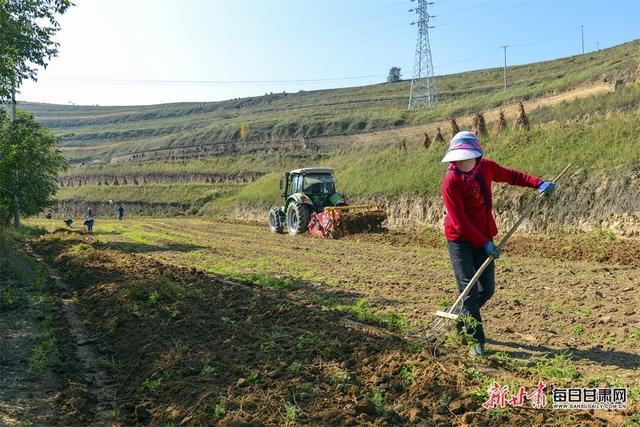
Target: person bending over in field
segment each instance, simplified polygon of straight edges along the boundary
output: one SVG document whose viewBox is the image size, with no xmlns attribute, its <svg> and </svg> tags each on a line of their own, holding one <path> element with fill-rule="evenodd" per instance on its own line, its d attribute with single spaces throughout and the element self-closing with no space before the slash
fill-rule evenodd
<svg viewBox="0 0 640 427">
<path fill-rule="evenodd" d="M 474 132 L 463 131 L 456 134 L 450 142 L 449 149 L 441 162 L 450 163 L 442 184 L 442 195 L 446 210 L 444 230 L 449 255 L 458 289 L 461 293 L 479 268 L 489 255 L 498 258 L 501 250 L 492 242 L 498 231 L 492 212 L 492 182 L 503 182 L 524 187 L 536 188 L 547 196 L 553 193 L 555 184 L 515 170 L 505 168 L 493 161 L 483 157 L 483 150 Z M 485 336 L 480 312 L 480 308 L 491 298 L 495 289 L 495 266 L 493 261 L 485 270 L 463 303 L 465 314 L 472 316 L 478 325 L 457 324 L 459 330 L 463 329 L 477 341 L 470 350 L 470 354 L 475 356 L 484 354 Z"/>
<path fill-rule="evenodd" d="M 93 229 L 94 221 L 95 220 L 91 218 L 86 220 L 83 223 L 86 228 L 88 232 L 88 233 L 92 233 Z"/>
</svg>

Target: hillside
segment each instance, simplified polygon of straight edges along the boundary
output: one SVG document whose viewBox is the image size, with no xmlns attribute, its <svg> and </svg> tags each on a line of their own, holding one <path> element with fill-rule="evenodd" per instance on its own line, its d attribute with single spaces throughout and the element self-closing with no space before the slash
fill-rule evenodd
<svg viewBox="0 0 640 427">
<path fill-rule="evenodd" d="M 581 212 L 568 215 L 572 200 L 559 201 L 556 228 L 570 231 L 608 226 L 625 235 L 636 235 L 639 229 L 640 200 L 636 197 L 593 200 L 592 192 L 583 185 L 597 185 L 601 192 L 626 191 L 637 194 L 640 145 L 637 136 L 640 93 L 639 79 L 640 41 L 633 41 L 610 49 L 579 56 L 509 68 L 509 90 L 502 90 L 501 68 L 437 77 L 441 103 L 434 109 L 406 112 L 408 81 L 355 88 L 281 94 L 204 104 L 188 103 L 133 107 L 93 107 L 22 104 L 63 138 L 62 149 L 73 165 L 61 178 L 56 215 L 82 215 L 90 204 L 99 215 L 113 215 L 116 203 L 125 203 L 129 214 L 177 215 L 182 213 L 232 216 L 262 221 L 267 209 L 278 201 L 277 184 L 281 171 L 307 165 L 325 165 L 336 168 L 340 188 L 357 201 L 381 203 L 388 211 L 391 226 L 438 225 L 443 213 L 436 193 L 445 167 L 438 162 L 446 146 L 436 143 L 426 152 L 422 147 L 425 132 L 434 140 L 438 126 L 447 140 L 451 135 L 447 117 L 455 117 L 462 129 L 471 128 L 472 115 L 481 111 L 485 116 L 491 135 L 482 139 L 489 157 L 539 176 L 550 177 L 568 163 L 573 163 L 576 198 L 588 201 Z M 497 189 L 497 220 L 506 224 L 516 213 L 522 193 Z M 518 110 L 518 101 L 522 101 L 533 128 L 528 132 L 512 129 Z M 494 135 L 493 124 L 500 110 L 504 111 L 510 129 Z M 524 229 L 547 229 L 550 224 L 531 222 Z M 399 152 L 396 145 L 404 138 L 409 144 L 408 152 Z"/>
<path fill-rule="evenodd" d="M 191 157 L 232 152 L 262 151 L 277 148 L 279 142 L 324 136 L 350 134 L 411 124 L 427 123 L 451 115 L 457 116 L 561 91 L 594 81 L 625 79 L 632 75 L 640 57 L 640 41 L 634 41 L 613 48 L 578 56 L 508 68 L 509 91 L 502 91 L 502 67 L 452 75 L 439 76 L 436 80 L 440 102 L 434 109 L 411 112 L 406 111 L 410 81 L 351 88 L 291 93 L 274 93 L 263 96 L 208 103 L 184 103 L 129 107 L 70 106 L 24 103 L 20 107 L 32 112 L 37 119 L 62 135 L 72 135 L 64 138 L 62 144 L 65 153 L 74 163 L 98 160 L 109 162 L 113 157 L 172 147 L 190 148 Z M 240 127 L 246 129 L 241 136 Z"/>
</svg>

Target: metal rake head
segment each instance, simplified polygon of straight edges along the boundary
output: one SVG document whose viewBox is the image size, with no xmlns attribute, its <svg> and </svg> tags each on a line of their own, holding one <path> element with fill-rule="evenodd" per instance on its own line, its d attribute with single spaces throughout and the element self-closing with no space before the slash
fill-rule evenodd
<svg viewBox="0 0 640 427">
<path fill-rule="evenodd" d="M 458 319 L 466 314 L 462 304 L 457 304 L 444 311 L 437 311 L 435 317 L 428 326 L 416 330 L 413 335 L 418 341 L 424 344 L 429 343 L 433 343 L 439 340 L 445 336 L 445 333 L 453 327 Z"/>
</svg>

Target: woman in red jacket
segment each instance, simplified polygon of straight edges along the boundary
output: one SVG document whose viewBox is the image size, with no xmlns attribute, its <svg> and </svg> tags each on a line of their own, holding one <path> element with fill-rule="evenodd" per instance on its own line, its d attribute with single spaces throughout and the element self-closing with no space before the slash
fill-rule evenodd
<svg viewBox="0 0 640 427">
<path fill-rule="evenodd" d="M 449 149 L 442 162 L 451 162 L 442 184 L 442 195 L 446 209 L 445 225 L 444 229 L 450 259 L 459 291 L 462 292 L 477 270 L 489 255 L 498 258 L 501 250 L 493 244 L 492 238 L 498 233 L 492 211 L 492 199 L 491 182 L 503 182 L 524 187 L 537 188 L 548 196 L 554 191 L 554 184 L 515 170 L 505 168 L 491 160 L 483 158 L 483 151 L 474 132 L 463 131 L 456 134 L 450 142 Z M 485 336 L 480 313 L 480 309 L 493 295 L 495 288 L 495 266 L 492 262 L 486 269 L 463 303 L 466 312 L 476 320 L 478 325 L 474 327 L 467 325 L 466 332 L 474 337 L 477 342 L 470 350 L 471 355 L 482 355 L 484 351 Z M 460 330 L 464 325 L 459 325 Z"/>
</svg>

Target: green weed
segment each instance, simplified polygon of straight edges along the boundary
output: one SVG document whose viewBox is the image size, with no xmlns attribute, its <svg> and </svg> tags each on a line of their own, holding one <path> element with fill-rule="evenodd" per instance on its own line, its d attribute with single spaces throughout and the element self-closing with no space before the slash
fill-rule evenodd
<svg viewBox="0 0 640 427">
<path fill-rule="evenodd" d="M 385 389 L 380 387 L 373 386 L 371 389 L 372 396 L 370 400 L 374 405 L 376 409 L 376 414 L 380 415 L 384 414 L 388 409 L 385 403 Z"/>
<path fill-rule="evenodd" d="M 591 309 L 587 307 L 583 307 L 583 308 L 578 309 L 579 312 L 585 316 L 589 316 L 591 313 Z"/>
<path fill-rule="evenodd" d="M 293 361 L 287 368 L 286 370 L 289 374 L 296 375 L 300 373 L 302 369 L 303 366 L 301 362 L 297 361 Z"/>
<path fill-rule="evenodd" d="M 293 403 L 287 402 L 285 405 L 285 418 L 290 422 L 294 423 L 298 421 L 298 420 L 300 409 L 297 405 Z"/>
<path fill-rule="evenodd" d="M 464 371 L 468 378 L 479 384 L 477 388 L 473 389 L 469 392 L 467 394 L 477 400 L 482 401 L 487 401 L 489 394 L 489 389 L 493 381 L 492 378 L 478 371 L 474 367 L 469 367 L 464 369 Z"/>
<path fill-rule="evenodd" d="M 602 386 L 613 387 L 623 387 L 626 385 L 618 379 L 611 376 L 601 376 L 597 377 L 590 378 L 587 382 L 588 387 L 598 387 Z"/>
<path fill-rule="evenodd" d="M 30 371 L 40 374 L 48 367 L 51 361 L 57 354 L 57 342 L 55 337 L 51 331 L 44 331 L 39 338 L 39 342 L 32 352 L 32 355 L 29 361 L 29 367 Z"/>
<path fill-rule="evenodd" d="M 97 361 L 98 366 L 102 369 L 107 369 L 112 367 L 112 361 L 110 361 L 107 357 L 103 355 L 98 358 Z"/>
<path fill-rule="evenodd" d="M 227 411 L 226 409 L 227 405 L 227 402 L 225 398 L 221 397 L 217 403 L 215 404 L 213 413 L 216 418 L 221 418 L 225 416 Z"/>
<path fill-rule="evenodd" d="M 616 240 L 616 236 L 610 229 L 598 227 L 593 230 L 587 234 L 587 239 L 600 243 L 601 242 L 610 243 Z"/>
<path fill-rule="evenodd" d="M 250 383 L 254 383 L 258 381 L 260 375 L 258 371 L 247 376 L 247 381 Z"/>
<path fill-rule="evenodd" d="M 148 294 L 148 301 L 149 305 L 155 306 L 158 302 L 160 298 L 160 293 L 158 290 L 154 290 Z"/>
<path fill-rule="evenodd" d="M 401 369 L 400 371 L 400 375 L 401 377 L 406 383 L 411 384 L 414 382 L 416 375 L 417 377 L 418 370 L 416 366 L 412 364 L 404 364 Z"/>
<path fill-rule="evenodd" d="M 153 392 L 157 390 L 161 387 L 163 378 L 162 380 L 161 376 L 160 378 L 154 379 L 154 380 L 149 378 L 145 379 L 141 386 L 138 388 L 139 393 L 144 394 L 147 392 Z"/>
<path fill-rule="evenodd" d="M 557 303 L 554 303 L 549 306 L 552 311 L 562 314 L 569 313 L 572 311 L 571 307 L 570 307 L 566 305 Z"/>
<path fill-rule="evenodd" d="M 438 307 L 442 308 L 446 308 L 450 307 L 453 303 L 454 301 L 450 298 L 447 297 L 443 298 L 437 303 Z"/>
<path fill-rule="evenodd" d="M 341 345 L 340 341 L 336 338 L 332 339 L 326 336 L 323 331 L 319 334 L 306 333 L 297 337 L 296 342 L 296 348 L 300 351 L 304 351 L 308 352 L 315 351 L 319 352 L 327 356 L 333 354 Z"/>
<path fill-rule="evenodd" d="M 358 299 L 355 303 L 349 304 L 338 304 L 336 307 L 337 310 L 345 312 L 354 315 L 358 321 L 363 322 L 384 325 L 400 331 L 404 331 L 408 329 L 408 322 L 399 313 L 393 312 L 389 312 L 381 314 L 375 313 L 370 307 L 366 299 Z"/>
<path fill-rule="evenodd" d="M 640 414 L 633 414 L 625 420 L 623 426 L 626 427 L 636 427 L 640 426 Z"/>
<path fill-rule="evenodd" d="M 444 392 L 438 401 L 438 403 L 441 405 L 448 405 L 453 399 L 453 397 L 449 394 Z"/>
<path fill-rule="evenodd" d="M 12 310 L 16 307 L 17 298 L 13 289 L 10 285 L 4 286 L 0 285 L 0 313 L 5 312 Z"/>
<path fill-rule="evenodd" d="M 597 262 L 603 262 L 608 260 L 611 256 L 609 252 L 604 249 L 598 249 L 592 256 L 593 260 Z"/>
<path fill-rule="evenodd" d="M 579 325 L 575 325 L 571 330 L 571 335 L 575 336 L 579 336 L 580 335 L 584 332 L 584 328 L 582 325 L 578 324 Z"/>
<path fill-rule="evenodd" d="M 509 407 L 502 408 L 498 406 L 489 409 L 490 418 L 494 421 L 500 423 L 504 423 L 510 418 L 511 408 Z"/>
<path fill-rule="evenodd" d="M 273 288 L 278 290 L 287 291 L 292 289 L 294 285 L 292 281 L 280 279 L 259 274 L 242 274 L 237 277 L 242 279 L 256 284 Z"/>
<path fill-rule="evenodd" d="M 207 376 L 212 376 L 216 374 L 216 368 L 208 365 L 204 365 L 200 373 L 200 375 Z"/>
<path fill-rule="evenodd" d="M 110 419 L 117 422 L 121 421 L 121 414 L 119 409 L 118 408 L 114 408 L 116 409 L 112 409 L 109 413 L 109 417 L 112 418 Z"/>
<path fill-rule="evenodd" d="M 543 358 L 537 361 L 535 365 L 528 369 L 531 373 L 545 379 L 575 379 L 579 377 L 579 374 L 573 366 L 573 364 L 569 356 L 565 354 L 558 354 L 551 358 Z"/>
</svg>

